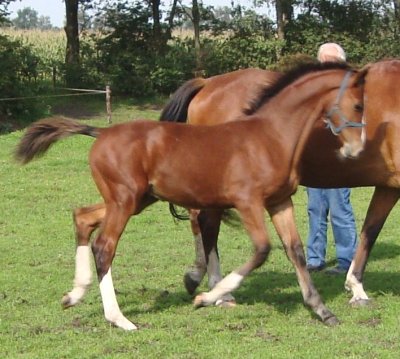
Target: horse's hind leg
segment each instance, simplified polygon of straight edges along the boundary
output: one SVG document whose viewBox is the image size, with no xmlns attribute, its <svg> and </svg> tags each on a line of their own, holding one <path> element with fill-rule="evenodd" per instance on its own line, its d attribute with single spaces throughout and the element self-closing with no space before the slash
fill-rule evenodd
<svg viewBox="0 0 400 359">
<path fill-rule="evenodd" d="M 363 287 L 362 280 L 369 255 L 376 240 L 390 212 L 400 197 L 400 193 L 399 189 L 389 188 L 376 188 L 370 203 L 360 236 L 360 241 L 355 254 L 351 265 L 347 274 L 345 285 L 346 289 L 351 290 L 353 295 L 350 301 L 350 304 L 355 305 L 364 305 L 368 303 L 369 299 Z"/>
<path fill-rule="evenodd" d="M 106 320 L 118 327 L 127 330 L 134 330 L 138 328 L 122 314 L 117 301 L 111 273 L 111 267 L 113 259 L 115 255 L 117 244 L 129 218 L 135 211 L 134 201 L 127 200 L 121 203 L 113 203 L 107 204 L 106 215 L 104 219 L 103 224 L 97 236 L 92 245 L 92 249 L 94 256 L 103 305 L 104 313 Z"/>
<path fill-rule="evenodd" d="M 289 199 L 278 206 L 267 209 L 278 234 L 282 241 L 288 257 L 295 268 L 297 277 L 301 290 L 305 304 L 309 306 L 321 319 L 325 324 L 333 325 L 338 323 L 336 316 L 325 306 L 318 292 L 313 284 L 309 273 L 306 267 L 306 261 L 302 243 L 295 224 L 292 200 Z"/>
<path fill-rule="evenodd" d="M 90 261 L 91 251 L 89 245 L 90 237 L 94 230 L 99 226 L 105 215 L 105 206 L 103 203 L 87 207 L 79 208 L 74 211 L 73 216 L 75 228 L 77 245 L 76 251 L 74 288 L 62 298 L 62 304 L 64 308 L 67 308 L 75 305 L 81 301 L 92 281 L 92 274 L 90 266 Z"/>
<path fill-rule="evenodd" d="M 202 210 L 200 211 L 190 210 L 190 217 L 192 229 L 195 240 L 195 246 L 196 260 L 193 268 L 185 274 L 184 280 L 185 286 L 189 294 L 193 294 L 196 289 L 199 285 L 207 271 L 208 277 L 208 286 L 211 291 L 222 278 L 219 262 L 219 258 L 217 244 L 220 226 L 221 222 L 222 212 L 218 210 Z M 235 304 L 235 299 L 229 292 L 216 302 L 216 305 L 223 306 L 231 306 Z"/>
<path fill-rule="evenodd" d="M 207 267 L 200 225 L 198 219 L 200 212 L 199 210 L 190 209 L 189 212 L 191 227 L 192 232 L 194 237 L 195 257 L 195 261 L 192 267 L 188 270 L 186 272 L 184 276 L 184 284 L 187 291 L 191 296 L 200 284 L 204 277 L 207 271 Z"/>
<path fill-rule="evenodd" d="M 264 208 L 253 203 L 251 207 L 245 205 L 237 208 L 241 216 L 244 225 L 254 245 L 255 251 L 251 259 L 241 267 L 232 272 L 215 285 L 215 287 L 209 292 L 200 294 L 195 298 L 194 303 L 195 307 L 212 305 L 234 290 L 239 287 L 244 278 L 255 269 L 262 265 L 265 261 L 270 251 L 270 241 L 265 227 L 264 218 Z"/>
</svg>

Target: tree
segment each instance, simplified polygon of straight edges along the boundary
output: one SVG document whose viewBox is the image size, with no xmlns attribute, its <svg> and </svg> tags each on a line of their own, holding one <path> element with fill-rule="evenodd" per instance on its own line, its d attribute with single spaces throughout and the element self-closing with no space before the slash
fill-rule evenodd
<svg viewBox="0 0 400 359">
<path fill-rule="evenodd" d="M 259 6 L 265 3 L 273 3 L 275 6 L 276 18 L 277 32 L 277 36 L 279 40 L 285 40 L 285 29 L 287 24 L 293 19 L 294 11 L 294 7 L 295 3 L 300 2 L 293 0 L 254 0 L 254 5 Z"/>
<path fill-rule="evenodd" d="M 22 29 L 33 29 L 38 27 L 38 12 L 30 7 L 26 7 L 21 10 L 17 10 L 17 17 L 12 20 L 13 25 L 17 28 Z"/>
<path fill-rule="evenodd" d="M 7 9 L 8 5 L 15 0 L 0 0 L 0 25 L 4 23 L 10 22 L 9 21 L 6 17 L 10 14 L 9 13 Z"/>
<path fill-rule="evenodd" d="M 64 29 L 66 34 L 67 40 L 65 61 L 66 67 L 66 81 L 68 86 L 74 86 L 78 81 L 76 72 L 79 67 L 79 42 L 78 19 L 78 0 L 65 0 L 66 12 L 66 24 Z"/>
<path fill-rule="evenodd" d="M 166 23 L 161 23 L 162 13 L 160 8 L 161 2 L 160 0 L 145 0 L 144 3 L 151 9 L 152 17 L 152 21 L 153 37 L 152 41 L 154 45 L 157 52 L 160 53 L 164 50 L 166 43 L 171 37 L 172 29 L 174 25 L 174 18 L 177 11 L 177 6 L 178 0 L 173 0 L 168 14 Z"/>
<path fill-rule="evenodd" d="M 285 40 L 285 28 L 288 23 L 292 20 L 294 11 L 293 10 L 293 5 L 294 1 L 292 0 L 276 0 L 275 3 L 276 14 L 277 26 L 277 31 L 278 39 L 283 40 Z"/>
<path fill-rule="evenodd" d="M 42 30 L 49 30 L 53 28 L 51 21 L 49 16 L 39 16 L 38 21 L 37 27 Z"/>
<path fill-rule="evenodd" d="M 396 30 L 398 34 L 400 31 L 400 0 L 393 0 L 394 11 L 394 15 L 396 24 Z"/>
<path fill-rule="evenodd" d="M 201 53 L 200 34 L 200 15 L 199 6 L 197 0 L 193 0 L 192 3 L 192 17 L 194 29 L 195 54 L 196 56 L 196 71 L 201 71 L 202 69 Z"/>
<path fill-rule="evenodd" d="M 80 49 L 79 36 L 78 10 L 79 4 L 83 4 L 92 2 L 89 0 L 65 0 L 66 18 L 66 24 L 64 29 L 66 34 L 67 40 L 65 61 L 66 67 L 66 81 L 68 86 L 74 86 L 75 84 L 79 84 L 80 74 L 80 65 L 79 53 Z"/>
</svg>

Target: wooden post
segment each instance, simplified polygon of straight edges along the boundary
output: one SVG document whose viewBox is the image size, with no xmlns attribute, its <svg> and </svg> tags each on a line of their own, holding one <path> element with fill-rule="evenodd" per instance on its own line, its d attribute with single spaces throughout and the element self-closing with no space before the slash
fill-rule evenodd
<svg viewBox="0 0 400 359">
<path fill-rule="evenodd" d="M 52 74 L 53 88 L 57 87 L 56 86 L 56 81 L 57 71 L 55 66 L 53 66 L 52 70 Z"/>
<path fill-rule="evenodd" d="M 110 124 L 112 123 L 111 116 L 111 92 L 110 87 L 108 84 L 106 87 L 106 106 L 107 116 L 108 124 Z"/>
</svg>

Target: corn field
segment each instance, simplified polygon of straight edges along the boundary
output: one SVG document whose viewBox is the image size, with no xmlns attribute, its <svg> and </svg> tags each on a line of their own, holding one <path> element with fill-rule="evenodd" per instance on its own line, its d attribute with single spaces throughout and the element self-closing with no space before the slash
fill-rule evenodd
<svg viewBox="0 0 400 359">
<path fill-rule="evenodd" d="M 31 30 L 21 30 L 0 28 L 0 34 L 8 36 L 11 40 L 20 42 L 23 45 L 30 48 L 33 54 L 37 59 L 38 76 L 42 79 L 46 78 L 47 79 L 53 77 L 53 69 L 59 69 L 63 64 L 65 59 L 66 39 L 64 31 L 60 30 L 56 31 L 50 30 L 51 31 Z"/>
</svg>

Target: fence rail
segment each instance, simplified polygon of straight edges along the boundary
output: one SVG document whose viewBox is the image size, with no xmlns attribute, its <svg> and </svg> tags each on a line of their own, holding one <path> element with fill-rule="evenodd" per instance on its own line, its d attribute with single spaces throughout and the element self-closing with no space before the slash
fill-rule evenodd
<svg viewBox="0 0 400 359">
<path fill-rule="evenodd" d="M 79 96 L 90 95 L 105 94 L 106 104 L 107 120 L 110 125 L 112 123 L 111 116 L 112 118 L 111 109 L 111 91 L 110 86 L 107 85 L 105 90 L 80 89 L 78 88 L 54 88 L 60 90 L 65 90 L 78 92 L 80 93 L 58 94 L 40 95 L 32 96 L 18 97 L 0 98 L 0 102 L 9 101 L 27 100 L 30 99 L 49 98 L 62 97 Z"/>
</svg>

